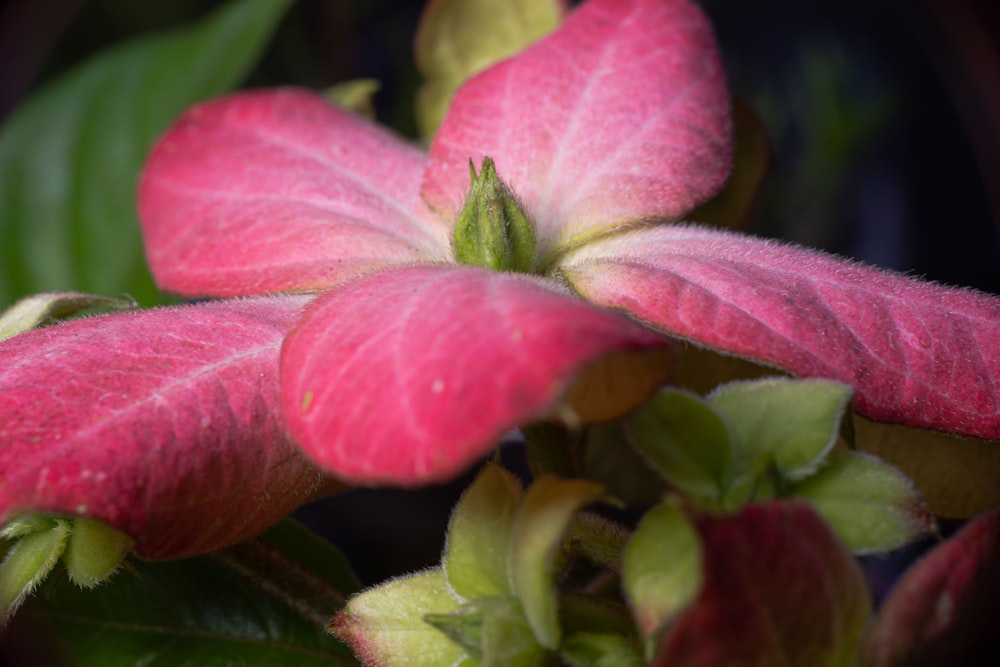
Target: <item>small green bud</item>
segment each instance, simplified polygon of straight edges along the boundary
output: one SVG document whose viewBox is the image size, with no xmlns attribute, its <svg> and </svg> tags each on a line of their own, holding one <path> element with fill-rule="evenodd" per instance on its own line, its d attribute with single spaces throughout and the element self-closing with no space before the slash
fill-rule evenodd
<svg viewBox="0 0 1000 667">
<path fill-rule="evenodd" d="M 522 210 L 510 188 L 498 178 L 492 158 L 484 157 L 478 176 L 470 159 L 471 189 L 460 213 L 452 237 L 452 245 L 456 260 L 463 264 L 490 268 L 495 270 L 528 273 L 532 271 L 535 259 L 536 239 L 534 227 Z"/>
</svg>

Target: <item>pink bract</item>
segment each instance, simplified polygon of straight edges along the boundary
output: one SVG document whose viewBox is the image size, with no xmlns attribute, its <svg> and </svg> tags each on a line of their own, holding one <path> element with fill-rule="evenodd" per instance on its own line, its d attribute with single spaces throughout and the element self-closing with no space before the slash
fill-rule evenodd
<svg viewBox="0 0 1000 667">
<path fill-rule="evenodd" d="M 139 207 L 150 265 L 162 288 L 190 296 L 285 295 L 98 319 L 23 335 L 0 345 L 4 358 L 38 360 L 0 373 L 0 398 L 8 424 L 0 425 L 0 457 L 8 472 L 0 488 L 0 515 L 25 510 L 93 513 L 139 537 L 140 552 L 160 556 L 189 554 L 244 537 L 321 488 L 318 467 L 352 482 L 415 485 L 449 477 L 492 449 L 502 432 L 556 411 L 581 372 L 611 355 L 660 348 L 673 335 L 809 376 L 840 378 L 858 387 L 857 410 L 874 418 L 987 438 L 1000 438 L 1000 299 L 920 282 L 800 249 L 745 236 L 672 224 L 719 189 L 727 176 L 731 151 L 728 92 L 710 25 L 689 0 L 589 0 L 547 39 L 472 79 L 459 92 L 429 153 L 309 92 L 291 89 L 242 93 L 193 108 L 162 138 L 149 159 L 140 184 Z M 449 236 L 468 183 L 469 161 L 490 155 L 537 229 L 537 277 L 455 266 Z M 168 399 L 174 410 L 124 410 L 123 404 L 159 406 L 167 390 L 150 379 L 193 388 Z M 91 484 L 85 472 L 121 475 L 116 487 Z M 170 512 L 210 518 L 208 530 Z M 329 291 L 310 304 L 291 293 Z M 260 511 L 246 509 L 259 498 L 278 499 Z M 57 349 L 72 372 L 58 372 Z M 54 418 L 53 404 L 75 407 Z M 223 525 L 250 511 L 244 524 Z"/>
</svg>

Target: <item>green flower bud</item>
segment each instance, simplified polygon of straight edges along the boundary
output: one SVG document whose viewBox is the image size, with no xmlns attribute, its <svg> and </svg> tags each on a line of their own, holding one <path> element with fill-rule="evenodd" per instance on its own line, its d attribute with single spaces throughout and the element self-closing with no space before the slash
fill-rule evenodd
<svg viewBox="0 0 1000 667">
<path fill-rule="evenodd" d="M 452 237 L 452 244 L 455 257 L 458 262 L 473 266 L 480 266 L 497 270 L 531 273 L 535 261 L 536 241 L 534 227 L 522 210 L 511 189 L 498 178 L 492 158 L 484 157 L 478 176 L 470 160 L 471 189 L 460 213 Z"/>
</svg>

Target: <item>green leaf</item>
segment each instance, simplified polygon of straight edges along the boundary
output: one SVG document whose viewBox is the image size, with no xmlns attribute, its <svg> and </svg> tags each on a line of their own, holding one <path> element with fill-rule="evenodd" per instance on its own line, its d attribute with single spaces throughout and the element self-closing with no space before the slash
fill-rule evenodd
<svg viewBox="0 0 1000 667">
<path fill-rule="evenodd" d="M 563 480 L 549 476 L 538 479 L 529 489 L 516 515 L 510 547 L 510 560 L 513 584 L 538 643 L 547 649 L 557 649 L 561 634 L 558 617 L 557 595 L 554 580 L 556 557 L 565 532 L 574 514 L 584 506 L 600 498 L 604 488 L 596 483 L 584 480 Z"/>
<path fill-rule="evenodd" d="M 415 574 L 390 580 L 351 599 L 346 607 L 331 622 L 330 631 L 353 648 L 364 663 L 370 665 L 406 665 L 414 667 L 438 667 L 442 665 L 452 665 L 464 657 L 465 653 L 458 645 L 423 619 L 428 615 L 446 615 L 458 610 L 459 604 L 449 593 L 442 568 L 436 568 Z"/>
<path fill-rule="evenodd" d="M 428 615 L 425 619 L 465 649 L 469 656 L 479 662 L 482 667 L 539 667 L 547 663 L 547 652 L 538 645 L 519 601 L 514 596 L 497 596 L 477 600 L 463 606 L 451 614 Z"/>
<path fill-rule="evenodd" d="M 70 532 L 70 522 L 66 520 L 35 515 L 5 533 L 4 538 L 18 540 L 8 548 L 0 567 L 0 625 L 7 621 L 13 613 L 49 574 L 58 562 L 64 551 Z"/>
<path fill-rule="evenodd" d="M 127 43 L 99 55 L 51 83 L 18 108 L 0 132 L 0 305 L 27 293 L 73 289 L 102 294 L 128 293 L 144 305 L 165 301 L 153 285 L 146 268 L 135 209 L 135 191 L 140 169 L 151 144 L 180 112 L 195 101 L 220 94 L 238 84 L 256 59 L 291 0 L 246 0 L 229 4 L 192 27 Z"/>
<path fill-rule="evenodd" d="M 466 490 L 456 506 L 448 528 L 447 541 L 442 564 L 446 579 L 454 592 L 465 599 L 511 594 L 511 587 L 508 566 L 509 546 L 515 512 L 521 496 L 521 484 L 508 472 L 493 463 L 485 466 L 471 486 Z"/>
<path fill-rule="evenodd" d="M 32 295 L 19 300 L 12 306 L 0 314 L 0 341 L 20 333 L 28 331 L 52 321 L 70 317 L 85 311 L 94 309 L 117 310 L 125 310 L 137 307 L 131 300 L 109 298 L 74 292 L 62 292 L 60 293 L 44 293 Z"/>
<path fill-rule="evenodd" d="M 39 664 L 90 667 L 143 664 L 149 667 L 226 667 L 242 664 L 264 667 L 321 667 L 355 664 L 347 649 L 324 631 L 324 622 L 339 609 L 336 604 L 305 614 L 290 607 L 277 591 L 284 580 L 296 581 L 296 576 L 287 577 L 287 568 L 266 570 L 249 563 L 244 568 L 232 568 L 233 557 L 208 556 L 169 562 L 133 561 L 106 584 L 93 590 L 82 590 L 63 576 L 52 576 L 16 616 L 6 638 L 11 644 L 34 640 L 31 649 Z M 336 561 L 343 558 L 329 545 L 318 540 L 304 553 L 281 547 L 285 562 Z M 313 583 L 318 589 L 333 590 L 340 584 L 319 572 L 313 572 Z M 277 546 L 282 530 L 260 539 Z"/>
<path fill-rule="evenodd" d="M 571 667 L 641 667 L 644 663 L 639 653 L 629 640 L 619 635 L 586 633 L 579 633 L 567 639 L 561 648 L 560 654 L 564 661 Z"/>
<path fill-rule="evenodd" d="M 454 92 L 468 78 L 492 64 L 523 49 L 557 27 L 565 12 L 565 4 L 558 0 L 510 0 L 500 3 L 490 0 L 431 0 L 423 12 L 415 43 L 417 66 L 426 81 L 418 93 L 416 109 L 419 130 L 424 137 L 432 136 L 443 119 Z"/>
<path fill-rule="evenodd" d="M 666 622 L 695 599 L 701 587 L 702 575 L 700 539 L 693 525 L 679 508 L 665 503 L 650 510 L 643 518 L 625 549 L 623 573 L 623 587 L 640 631 L 651 649 L 656 635 Z"/>
<path fill-rule="evenodd" d="M 726 488 L 726 475 L 730 465 L 732 445 L 726 423 L 713 407 L 695 395 L 679 390 L 664 390 L 626 418 L 627 430 L 635 447 L 668 482 L 682 492 L 714 504 L 720 499 Z"/>
<path fill-rule="evenodd" d="M 64 559 L 70 580 L 82 587 L 91 588 L 106 581 L 112 576 L 131 549 L 133 541 L 128 535 L 100 520 L 87 517 L 78 517 L 72 520 L 72 528 Z"/>
<path fill-rule="evenodd" d="M 849 386 L 829 380 L 795 380 L 783 378 L 767 378 L 760 380 L 729 383 L 718 388 L 708 396 L 708 401 L 724 418 L 733 436 L 734 462 L 738 474 L 751 470 L 754 461 L 771 460 L 786 479 L 800 479 L 813 473 L 837 440 L 841 423 L 852 396 L 852 390 Z"/>
<path fill-rule="evenodd" d="M 850 550 L 858 554 L 890 550 L 908 543 L 932 531 L 934 527 L 932 515 L 909 479 L 898 470 L 872 456 L 852 452 L 832 455 L 818 472 L 793 486 L 790 495 L 808 501 Z"/>
<path fill-rule="evenodd" d="M 625 419 L 590 425 L 586 430 L 586 442 L 584 454 L 586 477 L 602 483 L 610 494 L 630 507 L 648 509 L 659 502 L 668 488 L 666 483 L 629 443 L 624 431 Z"/>
<path fill-rule="evenodd" d="M 381 88 L 381 83 L 375 79 L 366 78 L 344 81 L 334 85 L 326 90 L 325 97 L 331 102 L 349 110 L 373 120 L 375 119 L 374 95 Z"/>
</svg>

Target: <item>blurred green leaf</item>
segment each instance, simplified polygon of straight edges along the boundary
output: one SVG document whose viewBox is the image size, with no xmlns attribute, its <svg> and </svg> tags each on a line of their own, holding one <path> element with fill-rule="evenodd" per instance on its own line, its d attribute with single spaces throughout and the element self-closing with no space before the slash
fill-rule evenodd
<svg viewBox="0 0 1000 667">
<path fill-rule="evenodd" d="M 667 621 L 694 600 L 702 585 L 701 545 L 699 536 L 691 522 L 678 507 L 664 503 L 646 513 L 629 542 L 624 553 L 623 587 L 639 628 L 650 650 L 659 631 Z"/>
<path fill-rule="evenodd" d="M 719 387 L 708 396 L 708 401 L 721 415 L 728 425 L 733 438 L 734 463 L 737 475 L 752 467 L 752 462 L 770 459 L 786 479 L 801 479 L 813 473 L 835 443 L 852 396 L 852 388 L 841 383 L 825 380 L 795 380 L 784 378 L 769 378 L 760 380 L 733 382 Z"/>
<path fill-rule="evenodd" d="M 0 305 L 32 292 L 75 290 L 108 295 L 129 294 L 144 306 L 167 300 L 156 290 L 146 268 L 136 214 L 135 195 L 139 173 L 148 150 L 171 121 L 193 102 L 220 94 L 238 84 L 254 63 L 291 0 L 244 0 L 232 3 L 189 28 L 129 42 L 90 59 L 40 90 L 18 109 L 0 131 Z"/>
<path fill-rule="evenodd" d="M 425 620 L 428 615 L 432 618 L 454 613 L 460 605 L 449 592 L 442 568 L 433 568 L 412 575 L 391 579 L 352 598 L 344 609 L 331 622 L 330 631 L 354 648 L 365 663 L 371 665 L 410 665 L 414 667 L 433 667 L 458 664 L 465 655 L 464 651 L 447 636 Z"/>
<path fill-rule="evenodd" d="M 520 483 L 510 473 L 496 465 L 491 464 L 484 467 L 474 482 L 463 494 L 453 513 L 449 525 L 447 542 L 442 564 L 446 579 L 453 590 L 466 599 L 510 594 L 508 563 L 509 544 L 516 509 L 521 497 Z"/>
<path fill-rule="evenodd" d="M 832 454 L 819 471 L 792 487 L 790 495 L 808 501 L 851 551 L 858 553 L 887 551 L 904 545 L 932 531 L 934 524 L 930 511 L 909 479 L 898 470 L 872 456 L 853 452 Z"/>
<path fill-rule="evenodd" d="M 694 395 L 682 390 L 668 389 L 659 393 L 626 418 L 626 427 L 632 442 L 644 458 L 672 485 L 681 491 L 713 504 L 720 500 L 726 488 L 732 450 L 731 437 L 725 421 L 709 403 Z"/>
<path fill-rule="evenodd" d="M 302 574 L 294 570 L 305 561 L 343 562 L 339 552 L 317 538 L 300 554 L 289 547 L 304 544 L 287 536 L 303 530 L 292 523 L 249 543 L 277 554 L 272 563 L 284 561 L 285 566 L 268 570 L 251 561 L 242 568 L 232 568 L 232 562 L 242 560 L 228 550 L 215 555 L 170 562 L 136 561 L 104 585 L 92 590 L 81 590 L 64 576 L 53 576 L 15 617 L 5 643 L 33 652 L 37 663 L 51 666 L 100 667 L 141 664 L 147 667 L 230 667 L 234 665 L 314 667 L 355 664 L 347 648 L 325 633 L 323 623 L 339 609 L 335 604 L 308 613 L 290 608 L 279 591 L 287 579 L 293 587 Z M 343 577 L 312 571 L 312 581 L 318 591 L 337 591 Z M 343 599 L 343 594 L 325 596 Z"/>
<path fill-rule="evenodd" d="M 586 505 L 599 499 L 603 492 L 603 486 L 587 480 L 564 480 L 549 475 L 537 480 L 527 491 L 516 515 L 510 547 L 510 562 L 513 584 L 538 643 L 546 648 L 555 649 L 559 646 L 561 631 L 558 616 L 555 576 L 557 566 L 555 561 L 565 533 L 574 515 Z"/>
<path fill-rule="evenodd" d="M 44 293 L 32 295 L 19 300 L 12 306 L 0 312 L 0 341 L 57 320 L 70 317 L 92 309 L 123 310 L 137 307 L 132 301 L 125 299 L 116 299 L 75 292 L 63 292 L 59 293 Z"/>
<path fill-rule="evenodd" d="M 427 81 L 418 93 L 416 110 L 421 134 L 426 137 L 432 136 L 443 119 L 454 93 L 464 81 L 496 62 L 525 48 L 558 26 L 566 11 L 566 4 L 560 0 L 510 0 L 500 3 L 490 0 L 431 0 L 424 9 L 415 43 L 417 66 Z"/>
</svg>

